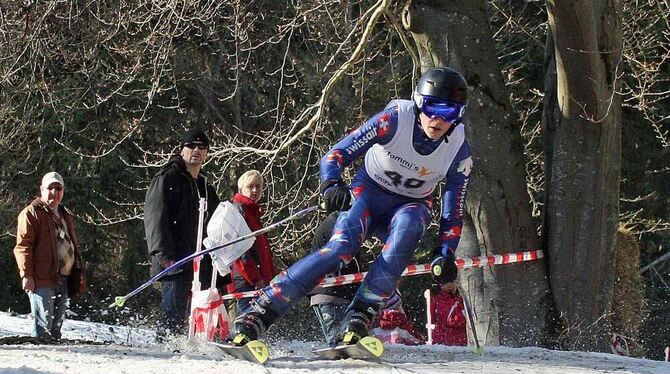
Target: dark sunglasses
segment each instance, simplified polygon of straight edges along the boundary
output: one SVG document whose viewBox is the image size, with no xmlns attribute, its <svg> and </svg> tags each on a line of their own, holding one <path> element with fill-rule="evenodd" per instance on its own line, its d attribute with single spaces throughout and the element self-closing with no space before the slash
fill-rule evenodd
<svg viewBox="0 0 670 374">
<path fill-rule="evenodd" d="M 195 149 L 196 147 L 200 150 L 207 150 L 208 148 L 208 146 L 202 144 L 188 143 L 187 143 L 183 145 L 183 146 L 190 149 Z"/>
</svg>

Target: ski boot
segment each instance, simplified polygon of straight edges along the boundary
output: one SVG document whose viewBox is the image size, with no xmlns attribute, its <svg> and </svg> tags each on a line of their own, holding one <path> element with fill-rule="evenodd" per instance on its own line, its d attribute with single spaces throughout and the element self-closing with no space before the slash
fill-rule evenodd
<svg viewBox="0 0 670 374">
<path fill-rule="evenodd" d="M 269 350 L 267 345 L 263 341 L 259 339 L 270 326 L 277 318 L 278 314 L 269 307 L 270 300 L 265 293 L 261 293 L 259 297 L 251 301 L 250 303 L 233 322 L 233 329 L 226 339 L 226 344 L 210 343 L 220 348 L 224 352 L 236 358 L 258 363 L 263 364 L 269 359 Z"/>
<path fill-rule="evenodd" d="M 274 322 L 278 318 L 278 314 L 270 308 L 270 299 L 265 293 L 261 293 L 258 297 L 251 301 L 247 308 L 245 308 L 233 322 L 233 328 L 230 334 L 226 340 L 231 344 L 237 346 L 242 346 L 261 337 Z"/>
<path fill-rule="evenodd" d="M 316 350 L 315 353 L 323 357 L 330 359 L 341 359 L 350 358 L 363 359 L 378 358 L 383 354 L 384 350 L 383 342 L 376 337 L 369 335 L 370 330 L 374 319 L 380 311 L 381 307 L 377 305 L 372 305 L 355 300 L 347 309 L 341 325 L 341 337 L 337 346 Z"/>
<path fill-rule="evenodd" d="M 355 300 L 347 309 L 341 324 L 342 345 L 352 345 L 357 344 L 360 340 L 369 335 L 369 333 L 372 327 L 372 323 L 379 312 L 381 308 L 379 305 L 370 304 Z"/>
</svg>

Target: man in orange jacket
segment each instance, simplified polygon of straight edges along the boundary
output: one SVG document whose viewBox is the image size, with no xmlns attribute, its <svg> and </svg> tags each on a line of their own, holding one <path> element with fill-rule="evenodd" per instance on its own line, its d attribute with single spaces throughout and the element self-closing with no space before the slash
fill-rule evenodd
<svg viewBox="0 0 670 374">
<path fill-rule="evenodd" d="M 14 252 L 23 289 L 28 295 L 34 320 L 32 336 L 48 340 L 61 338 L 61 329 L 69 303 L 69 297 L 83 292 L 81 278 L 81 260 L 79 255 L 73 215 L 60 204 L 63 198 L 65 185 L 62 176 L 55 172 L 49 172 L 41 179 L 40 196 L 35 198 L 18 216 L 17 241 Z"/>
</svg>

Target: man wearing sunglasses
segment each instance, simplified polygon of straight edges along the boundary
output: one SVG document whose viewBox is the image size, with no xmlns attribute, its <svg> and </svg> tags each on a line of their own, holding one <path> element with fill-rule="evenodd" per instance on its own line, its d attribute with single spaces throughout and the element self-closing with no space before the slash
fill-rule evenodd
<svg viewBox="0 0 670 374">
<path fill-rule="evenodd" d="M 320 161 L 321 191 L 328 211 L 349 209 L 338 217 L 331 238 L 323 248 L 303 258 L 277 277 L 234 322 L 233 344 L 241 344 L 257 338 L 297 299 L 311 290 L 323 275 L 332 272 L 353 259 L 365 239 L 373 235 L 384 242 L 380 255 L 372 264 L 366 277 L 348 307 L 340 327 L 340 342 L 351 345 L 369 334 L 372 321 L 395 291 L 402 272 L 411 261 L 418 242 L 430 222 L 431 196 L 440 181 L 445 180 L 439 235 L 440 246 L 436 252 L 432 267 L 435 283 L 449 283 L 455 281 L 457 274 L 454 254 L 460 238 L 463 208 L 472 161 L 462 119 L 467 102 L 467 84 L 462 75 L 448 67 L 429 69 L 419 80 L 413 94 L 413 100 L 394 100 L 360 127 L 339 141 Z M 344 169 L 358 158 L 364 158 L 364 163 L 349 186 L 342 179 Z M 353 204 L 348 208 L 351 195 L 355 197 Z"/>
<path fill-rule="evenodd" d="M 197 239 L 199 199 L 206 198 L 207 208 L 203 229 L 219 203 L 219 199 L 214 188 L 208 183 L 201 169 L 207 157 L 209 146 L 209 137 L 200 129 L 190 129 L 183 135 L 179 149 L 179 153 L 173 156 L 163 168 L 153 177 L 146 194 L 144 212 L 144 225 L 149 254 L 151 258 L 151 277 L 183 258 L 195 252 Z M 183 333 L 189 313 L 189 304 L 193 270 L 191 263 L 178 268 L 161 279 L 162 298 L 161 302 L 162 314 L 158 324 L 157 337 L 160 342 L 169 335 Z M 209 285 L 212 271 L 210 256 L 206 256 L 201 260 L 200 278 L 203 284 Z"/>
<path fill-rule="evenodd" d="M 14 252 L 22 283 L 22 288 L 28 294 L 32 316 L 34 317 L 31 336 L 47 341 L 61 338 L 61 329 L 69 303 L 69 298 L 75 296 L 81 291 L 81 261 L 78 250 L 78 242 L 75 230 L 74 216 L 61 205 L 64 193 L 64 179 L 58 172 L 49 172 L 43 176 L 40 187 L 40 194 L 18 215 L 17 240 Z"/>
</svg>

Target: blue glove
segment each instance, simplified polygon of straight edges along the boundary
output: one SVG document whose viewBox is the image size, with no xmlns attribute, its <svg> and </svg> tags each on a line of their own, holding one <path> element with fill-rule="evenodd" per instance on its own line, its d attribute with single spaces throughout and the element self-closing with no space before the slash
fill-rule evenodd
<svg viewBox="0 0 670 374">
<path fill-rule="evenodd" d="M 452 257 L 448 257 L 438 256 L 432 261 L 431 266 L 431 273 L 434 283 L 442 285 L 456 280 L 458 270 L 454 260 Z"/>
</svg>

